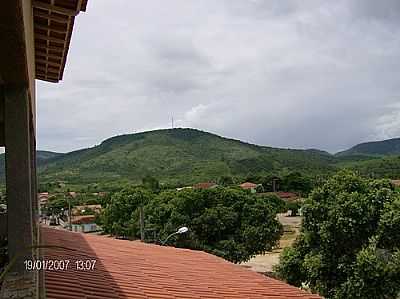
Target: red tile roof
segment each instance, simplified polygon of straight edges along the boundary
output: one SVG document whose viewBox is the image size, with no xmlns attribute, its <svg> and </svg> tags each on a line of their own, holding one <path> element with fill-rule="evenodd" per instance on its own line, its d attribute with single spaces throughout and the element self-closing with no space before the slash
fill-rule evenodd
<svg viewBox="0 0 400 299">
<path fill-rule="evenodd" d="M 45 249 L 43 259 L 69 259 L 70 263 L 67 271 L 45 271 L 45 286 L 47 299 L 88 298 L 92 299 L 103 298 L 163 298 L 167 299 L 178 298 L 186 299 L 195 298 L 229 298 L 233 299 L 256 298 L 272 298 L 276 299 L 291 298 L 316 299 L 321 297 L 306 293 L 284 283 L 264 276 L 228 262 L 218 257 L 203 252 L 141 243 L 137 241 L 118 240 L 102 236 L 87 235 L 45 227 L 41 227 L 42 243 L 49 245 L 68 246 L 76 251 L 55 248 Z M 75 260 L 96 260 L 95 270 L 76 270 Z"/>
<path fill-rule="evenodd" d="M 95 215 L 84 215 L 82 216 L 73 216 L 71 219 L 71 223 L 74 224 L 87 224 L 94 223 L 95 221 Z"/>
<path fill-rule="evenodd" d="M 193 186 L 194 189 L 208 189 L 212 188 L 217 187 L 217 184 L 209 182 L 205 182 L 203 183 L 199 183 Z"/>
<path fill-rule="evenodd" d="M 253 189 L 257 187 L 259 185 L 249 182 L 244 182 L 246 183 L 242 183 L 240 186 L 241 188 L 246 189 Z"/>
</svg>

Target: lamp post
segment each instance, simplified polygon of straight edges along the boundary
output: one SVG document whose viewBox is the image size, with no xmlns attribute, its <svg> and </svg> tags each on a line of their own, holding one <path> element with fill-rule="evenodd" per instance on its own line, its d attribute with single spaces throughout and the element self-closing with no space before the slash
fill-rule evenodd
<svg viewBox="0 0 400 299">
<path fill-rule="evenodd" d="M 177 231 L 169 235 L 169 236 L 160 244 L 164 246 L 170 237 L 171 237 L 178 234 L 182 234 L 186 233 L 189 229 L 188 228 L 184 226 L 184 227 L 179 228 Z"/>
<path fill-rule="evenodd" d="M 69 196 L 68 199 L 68 218 L 69 226 L 69 230 L 72 231 L 72 223 L 71 216 L 72 218 L 71 204 L 71 200 Z"/>
</svg>

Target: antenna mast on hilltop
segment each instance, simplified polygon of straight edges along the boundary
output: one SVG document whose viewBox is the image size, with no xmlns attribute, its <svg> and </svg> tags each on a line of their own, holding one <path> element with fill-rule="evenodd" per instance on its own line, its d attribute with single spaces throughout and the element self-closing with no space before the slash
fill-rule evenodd
<svg viewBox="0 0 400 299">
<path fill-rule="evenodd" d="M 172 115 L 171 120 L 171 128 L 174 129 L 174 119 Z"/>
</svg>

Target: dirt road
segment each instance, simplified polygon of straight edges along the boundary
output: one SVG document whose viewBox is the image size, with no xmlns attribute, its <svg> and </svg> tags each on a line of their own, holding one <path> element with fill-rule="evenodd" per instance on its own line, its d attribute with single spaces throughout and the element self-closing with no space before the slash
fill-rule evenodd
<svg viewBox="0 0 400 299">
<path fill-rule="evenodd" d="M 261 273 L 272 272 L 273 266 L 279 263 L 279 256 L 283 249 L 291 245 L 299 234 L 301 223 L 302 217 L 288 217 L 283 214 L 278 214 L 278 218 L 284 227 L 284 233 L 280 241 L 279 248 L 274 249 L 274 250 L 263 255 L 258 255 L 250 260 L 249 262 L 243 263 L 241 264 L 242 266 Z"/>
</svg>

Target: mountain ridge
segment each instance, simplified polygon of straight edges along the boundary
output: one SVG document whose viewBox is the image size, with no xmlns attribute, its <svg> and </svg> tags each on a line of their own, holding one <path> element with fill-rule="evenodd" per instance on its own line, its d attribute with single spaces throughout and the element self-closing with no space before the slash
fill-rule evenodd
<svg viewBox="0 0 400 299">
<path fill-rule="evenodd" d="M 103 178 L 132 180 L 137 181 L 146 175 L 151 175 L 159 178 L 163 181 L 189 183 L 204 180 L 211 180 L 226 175 L 246 175 L 252 173 L 261 174 L 299 169 L 319 173 L 324 173 L 334 170 L 329 164 L 335 162 L 334 157 L 324 152 L 316 150 L 286 149 L 261 146 L 234 139 L 225 138 L 211 133 L 194 129 L 182 128 L 149 131 L 133 134 L 127 134 L 111 137 L 93 147 L 68 153 L 56 158 L 42 168 L 40 172 L 42 178 L 47 181 L 53 179 L 72 181 L 90 181 L 94 179 L 102 180 L 99 176 L 101 172 Z"/>
<path fill-rule="evenodd" d="M 349 149 L 336 153 L 335 156 L 340 157 L 356 155 L 379 156 L 400 155 L 400 138 L 393 138 L 389 139 L 378 141 L 363 142 L 354 146 Z"/>
<path fill-rule="evenodd" d="M 163 182 L 174 184 L 189 184 L 201 181 L 215 180 L 224 176 L 246 177 L 252 175 L 282 174 L 292 171 L 297 171 L 310 175 L 324 175 L 332 173 L 343 167 L 357 169 L 366 174 L 371 166 L 376 172 L 385 175 L 384 163 L 379 160 L 386 155 L 379 154 L 379 145 L 383 142 L 372 142 L 372 144 L 378 143 L 378 149 L 374 148 L 375 152 L 371 150 L 364 152 L 359 149 L 362 144 L 354 146 L 350 149 L 333 155 L 325 151 L 317 149 L 291 149 L 257 145 L 235 139 L 227 138 L 211 133 L 191 128 L 177 128 L 175 129 L 165 129 L 129 134 L 124 134 L 111 137 L 92 147 L 81 149 L 67 153 L 58 153 L 47 151 L 38 151 L 38 172 L 40 182 L 48 183 L 53 182 L 64 182 L 72 184 L 94 183 L 108 181 L 140 182 L 144 176 L 151 175 Z M 400 159 L 391 160 L 392 169 L 389 175 L 400 175 Z M 0 178 L 4 179 L 4 155 L 0 155 Z M 394 140 L 400 143 L 400 137 Z"/>
</svg>

